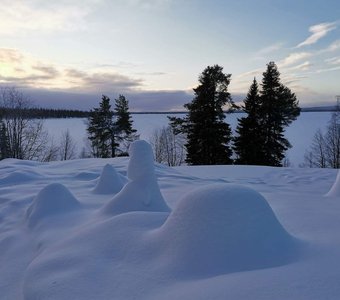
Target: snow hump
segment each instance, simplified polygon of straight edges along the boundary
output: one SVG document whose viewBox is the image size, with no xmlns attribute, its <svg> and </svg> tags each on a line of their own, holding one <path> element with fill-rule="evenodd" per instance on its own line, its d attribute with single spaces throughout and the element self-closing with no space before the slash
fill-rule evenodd
<svg viewBox="0 0 340 300">
<path fill-rule="evenodd" d="M 103 207 L 102 212 L 106 214 L 115 215 L 126 212 L 135 211 L 148 211 L 169 212 L 170 210 L 162 195 L 155 175 L 154 166 L 153 154 L 151 146 L 143 140 L 134 141 L 130 146 L 130 160 L 128 166 L 128 177 L 130 180 L 123 188 L 108 204 Z"/>
<path fill-rule="evenodd" d="M 340 195 L 340 171 L 338 171 L 337 176 L 333 185 L 330 190 L 325 196 L 330 197 L 339 197 Z"/>
<path fill-rule="evenodd" d="M 74 211 L 80 208 L 80 204 L 70 191 L 63 185 L 58 183 L 52 183 L 43 188 L 34 199 L 32 204 L 27 210 L 27 217 L 29 226 L 33 226 L 43 219 L 47 218 L 51 216 L 65 213 L 69 212 Z"/>
<path fill-rule="evenodd" d="M 106 164 L 103 169 L 101 175 L 97 184 L 93 191 L 94 193 L 99 194 L 117 194 L 122 188 L 124 184 L 121 179 L 114 167 L 109 164 Z"/>
<path fill-rule="evenodd" d="M 243 186 L 224 184 L 215 184 L 202 187 L 186 195 L 170 215 L 167 220 L 154 234 L 156 244 L 162 245 L 161 256 L 172 257 L 168 264 L 170 268 L 174 268 L 175 273 L 191 275 L 207 275 L 218 274 L 271 267 L 285 264 L 294 259 L 296 252 L 296 239 L 289 235 L 279 222 L 267 202 L 258 192 Z"/>
</svg>

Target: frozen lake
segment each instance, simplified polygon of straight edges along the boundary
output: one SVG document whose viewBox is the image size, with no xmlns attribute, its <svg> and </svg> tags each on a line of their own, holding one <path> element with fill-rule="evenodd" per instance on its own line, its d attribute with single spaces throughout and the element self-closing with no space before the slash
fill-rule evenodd
<svg viewBox="0 0 340 300">
<path fill-rule="evenodd" d="M 296 121 L 291 124 L 291 126 L 286 129 L 286 136 L 293 146 L 287 153 L 288 158 L 294 167 L 298 167 L 303 161 L 305 152 L 309 147 L 312 141 L 314 135 L 317 129 L 321 128 L 322 130 L 326 129 L 327 124 L 331 116 L 331 112 L 303 112 Z M 77 144 L 79 152 L 80 152 L 87 138 L 86 133 L 86 119 L 72 118 L 68 119 L 49 119 L 45 120 L 45 126 L 51 136 L 57 141 L 59 140 L 62 132 L 68 129 L 71 135 Z M 140 138 L 149 141 L 152 134 L 155 129 L 160 128 L 168 124 L 167 114 L 132 114 L 134 128 L 137 129 Z M 237 125 L 237 119 L 243 116 L 243 114 L 237 113 L 227 115 L 226 121 L 235 129 Z M 184 116 L 184 114 L 178 114 L 170 116 Z"/>
</svg>

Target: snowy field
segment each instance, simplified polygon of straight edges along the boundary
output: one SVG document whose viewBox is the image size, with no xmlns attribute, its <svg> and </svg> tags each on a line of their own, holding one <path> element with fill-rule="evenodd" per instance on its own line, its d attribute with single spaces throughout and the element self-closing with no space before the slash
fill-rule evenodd
<svg viewBox="0 0 340 300">
<path fill-rule="evenodd" d="M 287 155 L 293 167 L 297 167 L 303 162 L 305 151 L 309 148 L 316 130 L 320 128 L 325 129 L 331 116 L 330 112 L 307 112 L 301 114 L 298 119 L 291 124 L 287 129 L 286 136 L 293 146 L 288 152 Z M 79 153 L 84 145 L 84 141 L 86 138 L 86 127 L 85 123 L 86 119 L 49 119 L 45 121 L 46 128 L 57 142 L 60 137 L 62 131 L 69 129 L 71 135 L 77 143 L 79 151 Z M 167 115 L 163 114 L 133 114 L 134 126 L 140 135 L 140 138 L 149 141 L 154 130 L 168 125 Z M 237 119 L 243 116 L 245 114 L 229 114 L 227 117 L 227 122 L 235 129 L 237 125 Z M 183 117 L 184 115 L 180 114 L 176 116 Z"/>
<path fill-rule="evenodd" d="M 154 163 L 149 145 L 143 141 L 137 141 L 131 148 L 130 158 L 100 159 L 87 159 L 47 163 L 7 159 L 0 162 L 0 299 L 10 300 L 67 299 L 98 300 L 160 299 L 164 300 L 251 299 L 297 299 L 301 300 L 340 299 L 340 175 L 336 182 L 337 170 L 262 167 L 252 166 L 206 166 L 170 168 Z"/>
</svg>

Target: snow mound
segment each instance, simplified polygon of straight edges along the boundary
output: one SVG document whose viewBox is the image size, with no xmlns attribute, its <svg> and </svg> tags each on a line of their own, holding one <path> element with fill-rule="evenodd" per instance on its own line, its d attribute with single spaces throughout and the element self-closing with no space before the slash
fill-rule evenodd
<svg viewBox="0 0 340 300">
<path fill-rule="evenodd" d="M 340 171 L 338 171 L 336 179 L 333 185 L 330 190 L 325 196 L 330 197 L 339 197 L 340 195 Z"/>
<path fill-rule="evenodd" d="M 78 210 L 80 208 L 80 204 L 70 191 L 63 185 L 58 183 L 52 183 L 43 188 L 34 199 L 32 203 L 27 210 L 26 216 L 28 221 L 29 226 L 34 226 L 42 220 L 51 216 L 58 215 Z"/>
<path fill-rule="evenodd" d="M 192 276 L 207 276 L 219 274 L 272 267 L 285 264 L 295 259 L 297 251 L 297 242 L 281 225 L 267 202 L 258 192 L 243 186 L 227 184 L 215 184 L 202 187 L 186 195 L 170 215 L 164 225 L 153 233 L 155 239 L 154 244 L 162 245 L 160 253 L 161 257 L 169 257 L 173 259 L 162 261 L 177 274 Z"/>
<path fill-rule="evenodd" d="M 94 193 L 99 194 L 116 194 L 123 188 L 124 184 L 121 179 L 114 167 L 109 164 L 106 164 L 103 169 L 101 175 L 97 184 L 93 191 Z"/>
<path fill-rule="evenodd" d="M 154 166 L 153 154 L 151 146 L 146 142 L 142 140 L 139 140 L 132 143 L 130 147 L 130 159 L 128 167 L 128 177 L 130 180 L 116 196 L 107 204 L 103 207 L 102 212 L 111 215 L 115 215 L 132 211 L 146 211 L 169 212 L 170 210 L 162 195 L 155 175 Z"/>
</svg>

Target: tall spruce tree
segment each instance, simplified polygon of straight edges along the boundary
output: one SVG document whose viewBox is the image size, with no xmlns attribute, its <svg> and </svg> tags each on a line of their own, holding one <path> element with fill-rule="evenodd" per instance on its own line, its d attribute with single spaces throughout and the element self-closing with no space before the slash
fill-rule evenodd
<svg viewBox="0 0 340 300">
<path fill-rule="evenodd" d="M 261 107 L 259 111 L 260 130 L 263 140 L 263 152 L 264 158 L 262 164 L 273 166 L 282 166 L 282 161 L 285 156 L 285 152 L 292 146 L 284 136 L 285 128 L 287 126 L 299 116 L 300 110 L 296 96 L 291 90 L 280 82 L 280 74 L 274 61 L 267 64 L 267 68 L 263 75 L 261 97 Z"/>
<path fill-rule="evenodd" d="M 252 84 L 245 100 L 244 110 L 247 114 L 247 117 L 239 119 L 239 124 L 236 131 L 238 135 L 235 139 L 234 150 L 238 156 L 237 163 L 244 164 L 259 165 L 282 166 L 285 153 L 291 146 L 288 140 L 284 137 L 285 127 L 299 116 L 300 110 L 296 96 L 291 90 L 280 82 L 280 74 L 275 63 L 271 62 L 267 64 L 267 70 L 263 73 L 262 86 L 262 90 L 258 93 L 258 86 L 255 79 Z"/>
<path fill-rule="evenodd" d="M 217 64 L 206 68 L 199 77 L 199 83 L 198 87 L 194 89 L 195 96 L 192 102 L 185 104 L 184 107 L 188 109 L 188 114 L 184 119 L 174 118 L 170 118 L 171 124 L 177 133 L 184 132 L 187 137 L 187 141 L 186 146 L 187 152 L 186 163 L 193 165 L 204 165 L 229 164 L 232 162 L 231 157 L 232 152 L 229 144 L 231 140 L 231 130 L 229 124 L 225 123 L 225 115 L 223 108 L 226 104 L 234 105 L 228 90 L 231 74 L 223 74 L 223 68 Z"/>
<path fill-rule="evenodd" d="M 255 77 L 250 87 L 247 95 L 244 101 L 244 105 L 243 110 L 248 116 L 238 119 L 239 123 L 236 129 L 236 133 L 237 135 L 234 139 L 234 150 L 237 156 L 235 163 L 239 164 L 256 165 L 264 165 L 263 136 L 260 129 L 260 118 L 261 101 L 258 84 Z"/>
<path fill-rule="evenodd" d="M 113 121 L 113 112 L 111 109 L 110 98 L 104 95 L 103 94 L 100 104 L 99 108 L 95 108 L 90 111 L 90 115 L 88 121 L 88 128 L 87 126 L 88 137 L 91 143 L 92 152 L 92 156 L 102 158 L 115 157 L 117 144 L 115 138 L 115 127 Z"/>
<path fill-rule="evenodd" d="M 133 128 L 133 121 L 130 114 L 129 109 L 129 104 L 127 99 L 123 95 L 119 95 L 118 99 L 115 99 L 115 104 L 114 113 L 116 117 L 115 126 L 117 140 L 120 144 L 120 148 L 124 148 L 119 150 L 121 155 L 126 154 L 129 144 L 134 140 L 138 139 L 138 135 L 136 134 L 137 130 Z"/>
</svg>

